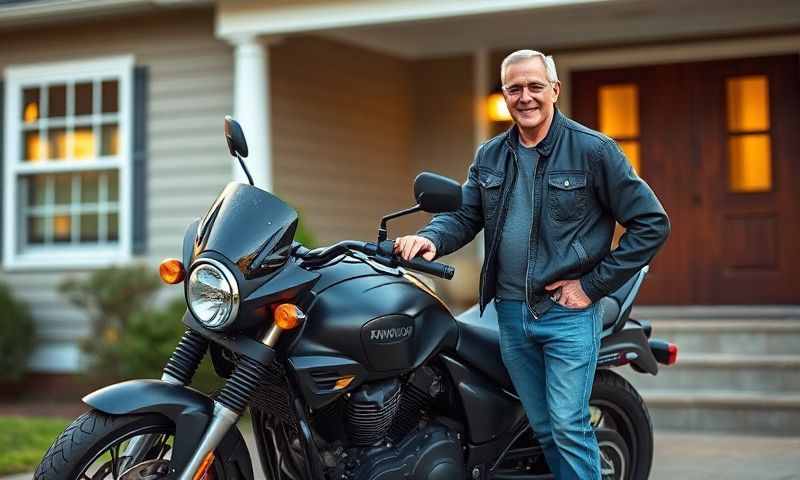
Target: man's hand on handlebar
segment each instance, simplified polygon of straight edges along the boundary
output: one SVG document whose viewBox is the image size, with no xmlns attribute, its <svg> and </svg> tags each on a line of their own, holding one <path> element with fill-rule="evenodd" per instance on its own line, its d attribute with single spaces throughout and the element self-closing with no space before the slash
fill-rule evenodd
<svg viewBox="0 0 800 480">
<path fill-rule="evenodd" d="M 432 261 L 436 255 L 436 247 L 430 240 L 424 237 L 415 235 L 409 235 L 395 238 L 394 253 L 400 255 L 404 260 L 409 261 L 419 254 L 427 261 Z"/>
</svg>

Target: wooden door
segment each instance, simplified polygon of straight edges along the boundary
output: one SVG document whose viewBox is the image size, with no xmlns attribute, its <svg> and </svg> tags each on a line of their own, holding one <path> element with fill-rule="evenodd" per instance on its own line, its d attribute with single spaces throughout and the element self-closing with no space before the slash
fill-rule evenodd
<svg viewBox="0 0 800 480">
<path fill-rule="evenodd" d="M 609 134 L 623 147 L 642 178 L 650 184 L 667 210 L 672 223 L 672 236 L 651 266 L 651 272 L 638 301 L 649 304 L 796 303 L 800 300 L 790 281 L 800 262 L 796 259 L 798 227 L 798 158 L 798 123 L 798 56 L 786 56 L 757 59 L 688 63 L 572 73 L 573 116 L 577 121 Z"/>
</svg>

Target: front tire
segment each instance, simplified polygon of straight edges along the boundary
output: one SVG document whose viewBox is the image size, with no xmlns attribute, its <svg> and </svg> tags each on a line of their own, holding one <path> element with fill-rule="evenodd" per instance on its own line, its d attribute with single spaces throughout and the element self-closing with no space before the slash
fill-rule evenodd
<svg viewBox="0 0 800 480">
<path fill-rule="evenodd" d="M 628 451 L 631 463 L 623 477 L 632 480 L 647 480 L 651 469 L 653 456 L 653 428 L 651 419 L 645 403 L 634 387 L 618 374 L 606 369 L 599 369 L 596 374 L 590 401 L 591 420 L 595 429 L 607 429 L 616 432 L 623 439 Z M 606 457 L 616 457 L 620 455 L 611 449 Z"/>
<path fill-rule="evenodd" d="M 165 457 L 159 459 L 154 457 L 166 455 L 170 450 L 168 441 L 171 436 L 174 442 L 174 424 L 167 418 L 157 414 L 133 415 L 108 415 L 93 409 L 74 420 L 55 441 L 44 456 L 34 475 L 34 480 L 85 480 L 116 479 L 120 478 L 124 457 L 119 456 L 123 445 L 129 439 L 139 435 L 156 434 L 163 436 L 163 440 L 147 459 L 156 478 L 160 477 L 159 472 L 167 469 L 169 459 Z M 218 479 L 224 478 L 216 461 L 210 476 Z M 129 478 L 137 478 L 132 473 Z"/>
</svg>

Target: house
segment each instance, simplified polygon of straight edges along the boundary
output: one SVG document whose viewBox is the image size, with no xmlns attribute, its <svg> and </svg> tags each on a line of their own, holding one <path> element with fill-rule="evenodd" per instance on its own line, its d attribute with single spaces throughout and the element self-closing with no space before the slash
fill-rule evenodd
<svg viewBox="0 0 800 480">
<path fill-rule="evenodd" d="M 639 303 L 654 305 L 767 305 L 800 303 L 795 272 L 800 266 L 796 240 L 800 234 L 800 138 L 800 3 L 789 0 L 706 1 L 604 0 L 306 0 L 298 3 L 278 0 L 13 0 L 0 2 L 0 158 L 2 162 L 2 276 L 33 309 L 42 337 L 31 368 L 46 372 L 71 372 L 79 368 L 78 340 L 89 334 L 84 316 L 67 305 L 55 288 L 64 277 L 109 264 L 144 262 L 155 267 L 162 258 L 178 256 L 184 227 L 203 212 L 228 180 L 245 178 L 228 155 L 222 134 L 222 116 L 232 113 L 244 127 L 252 155 L 246 160 L 257 182 L 297 208 L 321 245 L 344 239 L 374 239 L 380 215 L 412 205 L 411 182 L 418 171 L 432 170 L 462 181 L 477 145 L 510 125 L 491 103 L 499 87 L 499 63 L 511 49 L 534 48 L 554 55 L 563 86 L 559 106 L 564 113 L 613 137 L 662 200 L 673 221 L 672 237 L 654 264 Z M 450 259 L 460 268 L 451 295 L 465 302 L 475 294 L 481 249 L 475 241 Z M 423 215 L 390 223 L 390 236 L 412 232 L 427 220 Z"/>
</svg>

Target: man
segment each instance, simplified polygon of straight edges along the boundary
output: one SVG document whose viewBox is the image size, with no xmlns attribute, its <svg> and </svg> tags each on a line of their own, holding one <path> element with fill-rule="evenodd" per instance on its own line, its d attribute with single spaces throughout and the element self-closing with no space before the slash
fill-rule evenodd
<svg viewBox="0 0 800 480">
<path fill-rule="evenodd" d="M 463 202 L 459 210 L 437 215 L 416 235 L 397 238 L 394 250 L 407 260 L 419 254 L 429 261 L 463 247 L 484 227 L 485 257 L 480 280 L 480 310 L 494 298 L 498 316 L 502 358 L 543 449 L 547 464 L 558 479 L 600 480 L 599 448 L 589 420 L 589 402 L 598 355 L 602 316 L 597 300 L 619 287 L 652 259 L 669 234 L 670 225 L 666 213 L 650 187 L 638 177 L 614 141 L 565 117 L 555 107 L 561 88 L 552 57 L 530 50 L 521 50 L 508 55 L 500 67 L 505 101 L 515 123 L 508 131 L 480 145 L 462 188 Z M 626 228 L 617 249 L 609 251 L 616 220 Z"/>
</svg>

